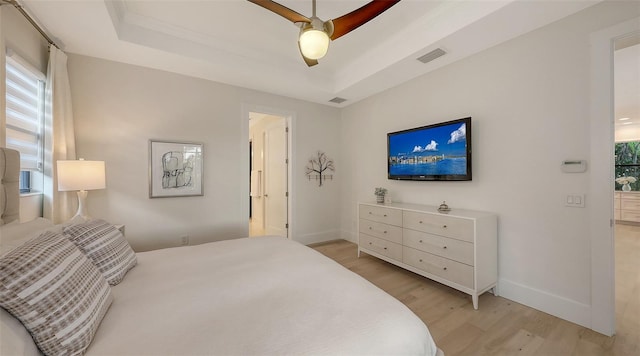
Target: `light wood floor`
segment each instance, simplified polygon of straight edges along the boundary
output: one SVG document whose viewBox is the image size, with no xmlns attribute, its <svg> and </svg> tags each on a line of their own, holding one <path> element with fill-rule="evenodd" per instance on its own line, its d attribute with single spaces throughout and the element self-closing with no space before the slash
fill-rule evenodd
<svg viewBox="0 0 640 356">
<path fill-rule="evenodd" d="M 486 293 L 480 297 L 479 310 L 474 310 L 468 295 L 422 277 L 365 254 L 358 258 L 356 244 L 342 240 L 312 246 L 317 250 L 370 281 L 405 304 L 425 322 L 438 346 L 449 356 L 462 355 L 540 355 L 544 356 L 567 355 L 640 355 L 640 227 L 617 226 L 616 233 L 617 286 L 616 290 L 617 334 L 613 337 L 607 337 L 585 328 L 509 300 Z"/>
</svg>

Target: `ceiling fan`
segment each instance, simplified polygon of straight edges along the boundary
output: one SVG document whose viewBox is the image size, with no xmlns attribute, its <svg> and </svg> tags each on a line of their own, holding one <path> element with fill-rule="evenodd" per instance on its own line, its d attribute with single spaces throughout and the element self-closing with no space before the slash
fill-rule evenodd
<svg viewBox="0 0 640 356">
<path fill-rule="evenodd" d="M 317 60 L 323 57 L 327 52 L 330 40 L 334 40 L 354 30 L 382 13 L 400 1 L 401 0 L 374 0 L 355 10 L 349 13 L 332 20 L 323 21 L 316 16 L 316 0 L 312 0 L 312 15 L 310 18 L 303 15 L 280 4 L 270 0 L 247 0 L 253 3 L 273 12 L 285 18 L 300 27 L 300 34 L 298 42 L 299 49 L 306 64 L 310 67 L 318 64 Z"/>
</svg>

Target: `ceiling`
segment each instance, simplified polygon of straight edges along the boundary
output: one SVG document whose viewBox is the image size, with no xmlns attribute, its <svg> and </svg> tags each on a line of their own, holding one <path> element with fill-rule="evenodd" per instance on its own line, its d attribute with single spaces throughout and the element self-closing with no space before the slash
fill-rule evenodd
<svg viewBox="0 0 640 356">
<path fill-rule="evenodd" d="M 331 43 L 328 54 L 315 67 L 307 67 L 300 56 L 297 46 L 298 28 L 283 18 L 247 1 L 239 0 L 160 0 L 156 1 L 112 0 L 19 0 L 25 9 L 45 30 L 64 51 L 163 70 L 337 107 L 343 107 L 411 79 L 562 18 L 600 2 L 596 0 L 565 1 L 561 0 L 470 0 L 403 0 L 370 22 Z M 317 16 L 324 20 L 336 18 L 365 4 L 368 0 L 317 0 Z M 307 16 L 311 16 L 311 0 L 280 0 L 281 4 Z M 415 59 L 439 47 L 447 54 L 426 64 Z M 347 99 L 343 104 L 329 103 L 335 97 Z"/>
</svg>

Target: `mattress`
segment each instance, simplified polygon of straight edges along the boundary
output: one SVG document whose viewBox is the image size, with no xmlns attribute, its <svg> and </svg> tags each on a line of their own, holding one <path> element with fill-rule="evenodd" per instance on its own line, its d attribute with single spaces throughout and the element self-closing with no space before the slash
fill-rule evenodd
<svg viewBox="0 0 640 356">
<path fill-rule="evenodd" d="M 179 355 L 190 354 L 245 355 L 302 355 L 337 354 L 436 355 L 437 349 L 425 324 L 403 304 L 366 280 L 312 249 L 281 237 L 256 237 L 138 253 L 138 265 L 129 272 L 123 282 L 113 288 L 114 300 L 86 355 Z"/>
</svg>

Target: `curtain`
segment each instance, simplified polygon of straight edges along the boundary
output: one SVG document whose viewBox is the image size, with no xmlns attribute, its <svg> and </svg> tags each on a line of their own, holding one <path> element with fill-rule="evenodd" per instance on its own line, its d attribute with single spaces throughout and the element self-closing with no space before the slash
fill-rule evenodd
<svg viewBox="0 0 640 356">
<path fill-rule="evenodd" d="M 67 55 L 56 47 L 51 44 L 50 49 L 45 90 L 45 137 L 44 172 L 45 179 L 44 183 L 43 216 L 57 224 L 67 220 L 72 216 L 77 200 L 74 192 L 58 192 L 57 184 L 56 161 L 61 160 L 76 160 L 74 128 L 71 95 L 67 67 Z"/>
</svg>

